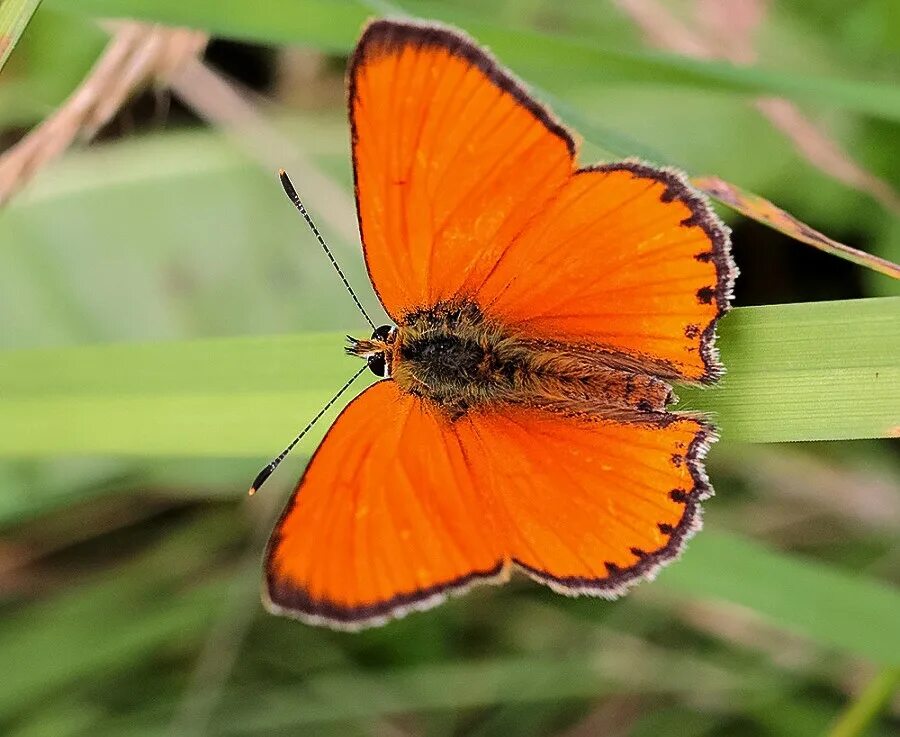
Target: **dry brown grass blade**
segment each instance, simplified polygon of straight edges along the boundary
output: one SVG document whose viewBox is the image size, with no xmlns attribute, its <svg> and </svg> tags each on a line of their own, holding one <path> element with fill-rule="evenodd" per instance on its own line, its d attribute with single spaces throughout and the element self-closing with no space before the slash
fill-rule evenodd
<svg viewBox="0 0 900 737">
<path fill-rule="evenodd" d="M 599 735 L 606 737 L 627 737 L 631 732 L 641 717 L 647 713 L 644 703 L 645 697 L 640 694 L 621 694 L 609 696 L 603 699 L 582 719 L 578 723 L 559 733 L 555 737 L 595 737 Z"/>
<path fill-rule="evenodd" d="M 196 31 L 130 22 L 108 23 L 113 38 L 81 85 L 57 110 L 26 136 L 0 156 L 0 205 L 4 204 L 33 178 L 41 168 L 58 157 L 77 141 L 90 141 L 136 91 L 154 83 L 170 88 L 201 117 L 228 133 L 256 161 L 273 173 L 280 168 L 289 169 L 303 186 L 304 198 L 322 220 L 346 242 L 355 243 L 358 237 L 354 203 L 345 190 L 315 167 L 302 151 L 262 114 L 259 107 L 220 74 L 199 60 L 208 40 L 206 35 Z"/>
<path fill-rule="evenodd" d="M 33 178 L 40 168 L 57 158 L 77 140 L 90 140 L 116 113 L 135 92 L 150 83 L 158 81 L 164 84 L 186 63 L 202 52 L 209 37 L 197 31 L 126 22 L 109 26 L 113 36 L 100 58 L 75 92 L 53 113 L 22 139 L 0 156 L 0 205 L 4 204 Z"/>
<path fill-rule="evenodd" d="M 287 170 L 302 188 L 301 193 L 308 209 L 313 212 L 347 243 L 356 243 L 358 238 L 354 202 L 345 189 L 319 170 L 291 139 L 283 135 L 249 98 L 219 73 L 198 59 L 190 59 L 170 80 L 173 91 L 202 118 L 231 135 L 232 139 L 256 161 L 274 174 L 280 168 Z"/>
<path fill-rule="evenodd" d="M 744 215 L 802 242 L 806 243 L 826 252 L 896 279 L 900 279 L 900 265 L 883 258 L 860 250 L 834 240 L 807 225 L 767 199 L 746 191 L 717 177 L 709 176 L 691 177 L 691 183 L 699 189 Z"/>
<path fill-rule="evenodd" d="M 657 47 L 696 58 L 722 58 L 741 65 L 755 63 L 757 57 L 753 44 L 753 35 L 766 16 L 766 3 L 762 0 L 697 0 L 695 4 L 696 26 L 689 27 L 677 18 L 658 0 L 616 0 L 616 4 L 640 27 L 649 41 Z M 889 184 L 857 164 L 840 146 L 791 102 L 782 98 L 757 98 L 754 104 L 761 114 L 790 140 L 800 155 L 822 172 L 850 187 L 868 194 L 894 215 L 900 213 L 900 197 Z"/>
</svg>

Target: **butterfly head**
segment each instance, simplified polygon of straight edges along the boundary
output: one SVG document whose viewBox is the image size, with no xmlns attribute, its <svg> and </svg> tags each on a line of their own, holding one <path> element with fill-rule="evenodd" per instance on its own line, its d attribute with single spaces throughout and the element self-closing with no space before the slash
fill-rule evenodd
<svg viewBox="0 0 900 737">
<path fill-rule="evenodd" d="M 347 336 L 349 343 L 346 349 L 347 354 L 364 358 L 367 362 L 369 368 L 373 373 L 381 378 L 390 378 L 393 355 L 393 349 L 397 334 L 397 330 L 395 326 L 384 325 L 375 329 L 370 339 L 357 339 Z"/>
</svg>

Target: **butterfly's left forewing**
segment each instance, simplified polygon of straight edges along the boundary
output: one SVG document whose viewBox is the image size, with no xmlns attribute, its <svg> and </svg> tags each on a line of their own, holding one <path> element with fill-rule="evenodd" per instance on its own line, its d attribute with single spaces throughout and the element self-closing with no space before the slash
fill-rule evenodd
<svg viewBox="0 0 900 737">
<path fill-rule="evenodd" d="M 504 249 L 541 210 L 572 173 L 575 143 L 546 110 L 528 96 L 523 87 L 476 44 L 455 30 L 412 22 L 376 21 L 367 27 L 350 62 L 349 99 L 358 216 L 367 266 L 375 288 L 387 312 L 397 322 L 408 312 L 456 297 L 467 280 L 486 277 Z"/>
<path fill-rule="evenodd" d="M 728 232 L 701 195 L 695 192 L 680 173 L 630 161 L 580 169 L 501 256 L 489 276 L 467 286 L 487 314 L 518 330 L 538 338 L 590 345 L 634 359 L 644 372 L 674 381 L 711 383 L 723 372 L 714 346 L 716 323 L 729 307 L 736 270 L 730 254 Z"/>
</svg>

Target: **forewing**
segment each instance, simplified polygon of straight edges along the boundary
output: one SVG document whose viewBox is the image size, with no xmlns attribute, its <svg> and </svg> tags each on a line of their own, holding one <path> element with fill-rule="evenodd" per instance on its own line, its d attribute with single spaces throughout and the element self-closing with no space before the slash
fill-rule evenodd
<svg viewBox="0 0 900 737">
<path fill-rule="evenodd" d="M 714 345 L 716 321 L 728 308 L 736 270 L 730 255 L 728 233 L 701 195 L 694 192 L 679 173 L 630 161 L 582 170 L 572 177 L 532 224 L 500 255 L 491 273 L 465 285 L 487 314 L 528 334 L 564 342 L 586 343 L 637 358 L 644 371 L 666 379 L 709 383 L 722 373 Z"/>
<path fill-rule="evenodd" d="M 700 527 L 700 502 L 712 493 L 703 470 L 703 457 L 715 434 L 699 419 L 659 413 L 645 424 L 571 418 L 524 408 L 469 415 L 457 423 L 457 431 L 476 473 L 493 495 L 511 558 L 528 575 L 562 593 L 617 597 L 636 581 L 652 577 L 658 568 L 678 555 L 687 539 Z"/>
<path fill-rule="evenodd" d="M 392 381 L 381 381 L 368 388 L 343 411 L 316 452 L 273 533 L 266 555 L 266 603 L 270 611 L 337 628 L 353 629 L 380 624 L 414 609 L 425 609 L 474 584 L 502 580 L 508 572 L 507 556 L 478 478 L 471 476 L 461 448 L 449 424 L 416 398 L 401 394 Z"/>
<path fill-rule="evenodd" d="M 349 99 L 357 206 L 366 260 L 372 282 L 387 312 L 397 322 L 407 313 L 461 295 L 464 284 L 481 282 L 513 239 L 541 210 L 573 172 L 574 143 L 564 129 L 489 55 L 463 34 L 443 27 L 396 21 L 375 21 L 367 27 L 352 58 L 349 73 Z"/>
</svg>

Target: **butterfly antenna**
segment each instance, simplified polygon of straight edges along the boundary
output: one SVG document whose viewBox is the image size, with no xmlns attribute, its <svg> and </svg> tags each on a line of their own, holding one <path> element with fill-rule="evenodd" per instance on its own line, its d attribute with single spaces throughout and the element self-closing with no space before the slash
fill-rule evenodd
<svg viewBox="0 0 900 737">
<path fill-rule="evenodd" d="M 283 187 L 287 195 L 303 217 L 328 257 L 331 263 L 360 312 L 374 331 L 376 326 L 368 315 L 333 255 L 301 201 L 290 179 L 284 169 L 279 169 L 279 176 Z"/>
<path fill-rule="evenodd" d="M 290 452 L 315 424 L 368 367 L 365 363 L 325 405 L 309 422 L 284 450 L 261 470 L 254 480 L 248 492 L 250 496 L 254 495 Z"/>
</svg>

